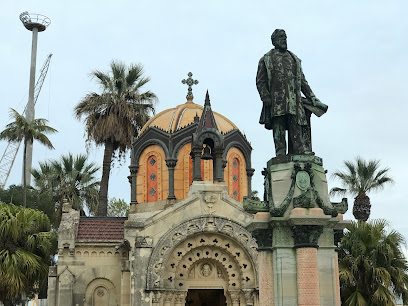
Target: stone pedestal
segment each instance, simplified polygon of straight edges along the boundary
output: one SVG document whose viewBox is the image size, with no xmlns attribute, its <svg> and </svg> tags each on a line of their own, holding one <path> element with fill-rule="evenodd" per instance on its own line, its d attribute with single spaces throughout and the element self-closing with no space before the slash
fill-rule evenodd
<svg viewBox="0 0 408 306">
<path fill-rule="evenodd" d="M 259 293 L 261 305 L 287 306 L 304 305 L 340 306 L 337 257 L 334 240 L 334 233 L 346 227 L 349 222 L 343 221 L 338 212 L 345 213 L 344 207 L 347 203 L 331 203 L 328 194 L 327 182 L 321 158 L 314 156 L 286 156 L 278 159 L 274 158 L 269 161 L 264 172 L 265 178 L 265 201 L 260 202 L 249 199 L 244 199 L 244 208 L 248 211 L 256 214 L 254 220 L 248 227 L 258 244 L 259 260 Z M 269 235 L 271 238 L 266 245 L 264 237 Z"/>
</svg>

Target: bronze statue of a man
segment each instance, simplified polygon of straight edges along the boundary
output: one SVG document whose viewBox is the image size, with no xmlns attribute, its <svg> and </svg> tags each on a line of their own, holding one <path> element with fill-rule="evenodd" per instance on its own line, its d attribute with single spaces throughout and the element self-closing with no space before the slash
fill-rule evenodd
<svg viewBox="0 0 408 306">
<path fill-rule="evenodd" d="M 259 61 L 256 82 L 257 88 L 263 103 L 262 111 L 259 122 L 265 125 L 266 129 L 273 130 L 273 134 L 276 156 L 281 156 L 286 154 L 286 142 L 285 138 L 286 130 L 288 130 L 288 154 L 312 154 L 310 128 L 310 111 L 306 109 L 304 104 L 309 103 L 313 107 L 324 105 L 316 98 L 308 84 L 302 71 L 300 59 L 294 54 L 287 49 L 287 37 L 285 31 L 281 29 L 276 29 L 271 36 L 272 43 L 275 48 L 266 53 Z M 305 95 L 306 99 L 302 97 L 301 92 Z"/>
</svg>

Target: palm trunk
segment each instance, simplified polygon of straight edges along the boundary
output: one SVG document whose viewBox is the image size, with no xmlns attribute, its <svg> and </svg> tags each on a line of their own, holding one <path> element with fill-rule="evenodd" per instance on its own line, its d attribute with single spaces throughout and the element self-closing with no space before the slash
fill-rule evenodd
<svg viewBox="0 0 408 306">
<path fill-rule="evenodd" d="M 23 207 L 26 208 L 27 194 L 27 188 L 26 184 L 27 180 L 26 179 L 27 175 L 26 170 L 27 149 L 27 141 L 28 140 L 24 139 L 24 147 L 23 164 Z"/>
<path fill-rule="evenodd" d="M 111 142 L 106 142 L 105 145 L 104 155 L 102 169 L 102 176 L 101 180 L 99 193 L 99 197 L 98 216 L 107 216 L 107 199 L 109 179 L 111 164 L 112 157 L 113 153 L 113 143 Z"/>
<path fill-rule="evenodd" d="M 370 215 L 371 211 L 371 206 L 369 197 L 364 193 L 360 193 L 355 199 L 353 209 L 353 214 L 354 216 L 357 220 L 366 222 L 368 219 Z"/>
</svg>

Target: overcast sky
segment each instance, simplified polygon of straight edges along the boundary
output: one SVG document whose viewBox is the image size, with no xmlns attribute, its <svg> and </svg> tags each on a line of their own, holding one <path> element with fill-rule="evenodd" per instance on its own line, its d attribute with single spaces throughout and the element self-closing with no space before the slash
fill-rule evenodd
<svg viewBox="0 0 408 306">
<path fill-rule="evenodd" d="M 38 162 L 70 153 L 86 153 L 84 125 L 73 117 L 73 108 L 88 92 L 100 90 L 89 74 L 94 68 L 108 71 L 110 61 L 114 59 L 129 63 L 142 63 L 151 81 L 146 88 L 155 92 L 158 97 L 157 112 L 184 103 L 187 89 L 181 82 L 190 70 L 199 81 L 193 90 L 195 103 L 202 104 L 208 88 L 213 109 L 231 119 L 246 135 L 253 147 L 252 165 L 256 170 L 253 180 L 253 188 L 263 192 L 262 169 L 274 154 L 272 133 L 258 124 L 262 104 L 254 83 L 259 58 L 271 48 L 270 36 L 275 28 L 285 28 L 288 38 L 288 48 L 300 58 L 306 78 L 317 97 L 330 106 L 328 111 L 322 118 L 312 118 L 313 149 L 323 160 L 328 173 L 330 188 L 339 184 L 329 178 L 334 170 L 341 169 L 343 161 L 353 159 L 358 155 L 366 159 L 380 159 L 382 165 L 390 168 L 390 172 L 396 183 L 377 193 L 370 194 L 372 205 L 372 218 L 385 218 L 408 238 L 407 210 L 408 201 L 407 152 L 407 95 L 408 5 L 407 1 L 205 1 L 31 1 L 21 0 L 3 2 L 0 11 L 0 26 L 3 34 L 0 43 L 1 66 L 0 83 L 2 97 L 0 119 L 1 130 L 9 122 L 8 111 L 11 106 L 21 112 L 27 102 L 31 45 L 31 32 L 26 30 L 19 19 L 19 14 L 24 11 L 43 14 L 52 19 L 48 30 L 39 34 L 37 64 L 37 71 L 41 68 L 48 54 L 53 53 L 50 69 L 36 106 L 36 118 L 47 118 L 60 133 L 49 136 L 56 149 L 51 151 L 36 143 L 34 147 L 33 166 L 38 166 Z M 129 158 L 121 165 L 112 170 L 108 195 L 130 201 L 130 187 L 127 181 Z M 21 149 L 7 184 L 19 184 L 21 180 L 22 154 Z M 101 166 L 103 149 L 90 146 L 89 159 Z M 0 155 L 4 152 L 7 142 L 0 142 Z M 354 200 L 349 198 L 350 209 L 346 216 L 352 219 L 351 206 Z"/>
</svg>

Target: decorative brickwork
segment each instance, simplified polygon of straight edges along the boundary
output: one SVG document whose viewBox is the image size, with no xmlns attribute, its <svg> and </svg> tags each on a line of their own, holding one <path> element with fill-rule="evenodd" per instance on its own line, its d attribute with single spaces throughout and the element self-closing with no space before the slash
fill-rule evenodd
<svg viewBox="0 0 408 306">
<path fill-rule="evenodd" d="M 227 164 L 224 170 L 224 180 L 228 187 L 228 194 L 235 199 L 241 202 L 243 201 L 243 197 L 248 195 L 248 180 L 246 170 L 246 164 L 244 156 L 242 152 L 236 147 L 233 147 L 228 150 L 226 161 L 227 159 Z"/>
<path fill-rule="evenodd" d="M 319 278 L 317 258 L 317 248 L 298 248 L 296 251 L 297 273 L 298 299 L 298 306 L 315 306 L 320 305 L 319 286 Z"/>
<path fill-rule="evenodd" d="M 168 197 L 169 187 L 169 177 L 168 168 L 165 161 L 165 154 L 162 148 L 158 145 L 151 145 L 144 150 L 140 156 L 139 167 L 137 173 L 137 183 L 136 187 L 137 197 L 137 202 L 140 203 L 150 202 L 162 200 Z"/>
<path fill-rule="evenodd" d="M 259 293 L 260 291 L 259 300 L 260 305 L 265 306 L 274 306 L 274 292 L 273 287 L 274 289 L 273 276 L 273 263 L 272 252 L 268 251 L 261 251 L 258 256 L 259 274 Z"/>
<path fill-rule="evenodd" d="M 148 194 L 147 192 L 147 202 L 153 202 L 158 200 L 158 192 L 157 173 L 157 157 L 153 155 L 152 155 L 148 158 L 147 167 L 147 182 L 146 182 Z"/>
</svg>

